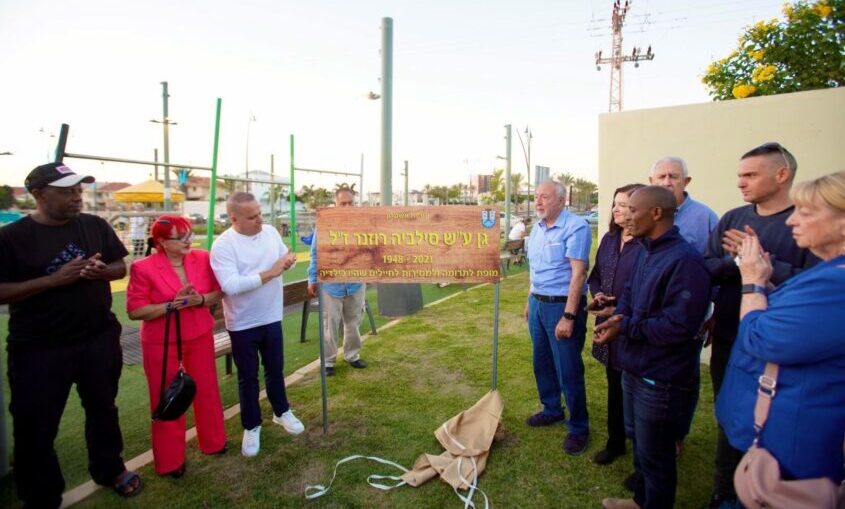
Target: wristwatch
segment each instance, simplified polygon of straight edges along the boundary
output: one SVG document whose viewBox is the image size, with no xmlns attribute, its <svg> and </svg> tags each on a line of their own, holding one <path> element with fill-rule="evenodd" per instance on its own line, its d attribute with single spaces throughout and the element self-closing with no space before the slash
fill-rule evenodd
<svg viewBox="0 0 845 509">
<path fill-rule="evenodd" d="M 568 312 L 564 312 L 562 317 L 568 320 L 575 321 L 576 319 L 576 315 L 572 313 Z"/>
<path fill-rule="evenodd" d="M 757 284 L 746 284 L 742 285 L 742 294 L 749 294 L 758 293 L 763 295 L 767 295 L 767 291 L 765 287 Z"/>
</svg>

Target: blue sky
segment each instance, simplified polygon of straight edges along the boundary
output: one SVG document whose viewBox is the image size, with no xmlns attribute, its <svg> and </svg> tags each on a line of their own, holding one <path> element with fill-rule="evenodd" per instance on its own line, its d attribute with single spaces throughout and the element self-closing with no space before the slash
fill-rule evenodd
<svg viewBox="0 0 845 509">
<path fill-rule="evenodd" d="M 0 184 L 20 185 L 28 170 L 45 161 L 61 122 L 71 124 L 70 152 L 148 159 L 162 142 L 161 127 L 148 121 L 161 116 L 161 80 L 169 81 L 171 127 L 171 162 L 210 165 L 215 99 L 223 98 L 220 173 L 241 173 L 245 165 L 247 124 L 251 112 L 257 120 L 250 125 L 250 170 L 268 170 L 270 154 L 275 152 L 277 172 L 288 167 L 288 134 L 296 134 L 296 166 L 357 171 L 361 152 L 365 161 L 365 190 L 379 189 L 379 102 L 364 99 L 367 91 L 380 91 L 380 20 L 386 15 L 394 18 L 394 190 L 400 189 L 402 160 L 410 161 L 411 188 L 468 181 L 470 174 L 490 172 L 504 152 L 504 124 L 522 130 L 529 124 L 533 133 L 532 162 L 594 179 L 597 175 L 597 119 L 608 108 L 609 70 L 595 71 L 594 52 L 609 53 L 611 1 L 365 1 L 361 2 L 265 0 L 225 1 L 1 0 L 0 9 L 0 70 L 0 152 L 13 151 L 13 156 L 0 156 Z M 624 69 L 625 109 L 649 108 L 709 101 L 700 78 L 709 63 L 732 51 L 743 26 L 780 15 L 780 0 L 712 1 L 634 0 L 628 13 L 623 50 L 652 45 L 657 58 L 635 69 L 630 64 Z M 68 160 L 69 166 L 105 181 L 142 181 L 150 174 L 147 167 Z M 298 182 L 332 187 L 339 177 L 298 177 Z M 522 150 L 514 135 L 513 170 L 525 171 Z"/>
</svg>

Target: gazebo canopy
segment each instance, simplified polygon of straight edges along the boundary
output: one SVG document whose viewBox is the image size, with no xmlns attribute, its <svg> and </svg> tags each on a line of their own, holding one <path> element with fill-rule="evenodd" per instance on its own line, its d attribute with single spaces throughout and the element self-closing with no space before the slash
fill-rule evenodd
<svg viewBox="0 0 845 509">
<path fill-rule="evenodd" d="M 149 180 L 144 182 L 124 188 L 114 193 L 115 201 L 120 202 L 164 202 L 164 187 L 162 183 L 154 180 Z M 183 202 L 185 198 L 184 193 L 175 189 L 171 189 L 171 201 L 176 202 Z"/>
</svg>

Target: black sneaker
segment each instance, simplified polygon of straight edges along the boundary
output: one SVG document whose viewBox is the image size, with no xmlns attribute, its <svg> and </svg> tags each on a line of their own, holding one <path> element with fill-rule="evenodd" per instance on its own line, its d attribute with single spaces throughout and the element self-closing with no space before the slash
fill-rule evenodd
<svg viewBox="0 0 845 509">
<path fill-rule="evenodd" d="M 616 451 L 608 448 L 602 450 L 595 454 L 592 460 L 595 463 L 599 465 L 607 465 L 612 463 L 616 458 L 625 454 L 625 451 Z"/>
<path fill-rule="evenodd" d="M 642 481 L 642 474 L 637 471 L 635 471 L 627 477 L 626 477 L 623 483 L 626 489 L 630 491 L 634 492 L 638 483 Z"/>
<path fill-rule="evenodd" d="M 565 416 L 563 413 L 557 416 L 554 416 L 546 414 L 541 411 L 531 416 L 526 419 L 526 425 L 533 427 L 538 427 L 549 426 L 561 421 L 565 420 Z"/>
<path fill-rule="evenodd" d="M 332 366 L 326 366 L 325 369 L 325 374 L 327 377 L 330 376 L 334 376 L 335 372 L 335 368 Z"/>
<path fill-rule="evenodd" d="M 589 433 L 583 433 L 579 434 L 569 433 L 564 440 L 563 447 L 565 453 L 571 456 L 577 456 L 583 454 L 586 450 L 588 445 L 589 437 Z"/>
<path fill-rule="evenodd" d="M 358 369 L 362 369 L 367 367 L 367 363 L 363 360 L 361 359 L 357 359 L 357 360 L 347 363 L 352 367 Z"/>
</svg>

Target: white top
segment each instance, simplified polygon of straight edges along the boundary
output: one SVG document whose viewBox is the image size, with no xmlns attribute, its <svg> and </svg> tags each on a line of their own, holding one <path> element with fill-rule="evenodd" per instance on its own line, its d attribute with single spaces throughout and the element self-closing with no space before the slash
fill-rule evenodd
<svg viewBox="0 0 845 509">
<path fill-rule="evenodd" d="M 283 285 L 281 277 L 275 278 L 262 285 L 260 273 L 270 269 L 274 263 L 289 251 L 276 229 L 266 223 L 257 235 L 251 236 L 243 235 L 231 228 L 227 229 L 214 243 L 211 250 L 211 266 L 224 293 L 223 305 L 226 328 L 232 331 L 239 331 L 281 321 L 283 316 Z"/>
<path fill-rule="evenodd" d="M 130 238 L 133 240 L 145 240 L 147 232 L 146 231 L 147 222 L 146 217 L 140 216 L 131 216 L 129 220 L 130 226 Z"/>
<path fill-rule="evenodd" d="M 518 221 L 511 229 L 508 236 L 508 240 L 519 240 L 525 237 L 526 227 L 523 221 Z"/>
</svg>

